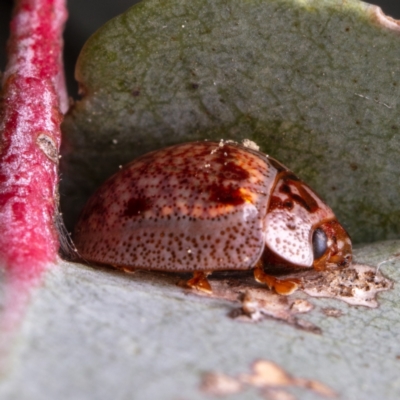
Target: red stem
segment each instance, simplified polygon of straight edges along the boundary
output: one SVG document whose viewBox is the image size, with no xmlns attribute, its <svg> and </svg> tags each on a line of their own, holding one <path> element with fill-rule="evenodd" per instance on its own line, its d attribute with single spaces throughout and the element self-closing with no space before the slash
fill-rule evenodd
<svg viewBox="0 0 400 400">
<path fill-rule="evenodd" d="M 6 270 L 27 278 L 34 278 L 42 269 L 44 264 L 55 259 L 58 248 L 58 241 L 53 222 L 56 206 L 58 176 L 57 172 L 58 154 L 61 139 L 60 124 L 62 117 L 61 111 L 66 109 L 66 97 L 61 56 L 62 52 L 62 29 L 66 17 L 65 0 L 16 0 L 8 48 L 9 61 L 3 79 L 2 104 L 0 120 L 0 263 Z"/>
<path fill-rule="evenodd" d="M 61 139 L 60 124 L 67 107 L 67 96 L 65 91 L 62 60 L 62 31 L 66 16 L 65 0 L 15 0 L 14 16 L 11 25 L 11 34 L 8 45 L 9 60 L 3 79 L 0 108 L 0 270 L 5 272 L 3 309 L 0 321 L 0 375 L 2 369 L 8 370 L 4 357 L 8 355 L 10 342 L 15 329 L 19 324 L 32 289 L 40 280 L 42 273 L 51 262 L 56 260 L 58 248 L 58 240 L 53 218 L 57 210 L 58 154 Z"/>
</svg>

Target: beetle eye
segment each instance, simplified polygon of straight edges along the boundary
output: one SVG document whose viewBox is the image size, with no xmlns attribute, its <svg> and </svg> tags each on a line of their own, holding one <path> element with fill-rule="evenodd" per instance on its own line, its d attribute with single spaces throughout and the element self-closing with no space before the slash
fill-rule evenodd
<svg viewBox="0 0 400 400">
<path fill-rule="evenodd" d="M 325 233 L 321 228 L 318 228 L 314 231 L 312 240 L 313 248 L 314 260 L 318 259 L 324 255 L 327 249 L 327 237 Z"/>
</svg>

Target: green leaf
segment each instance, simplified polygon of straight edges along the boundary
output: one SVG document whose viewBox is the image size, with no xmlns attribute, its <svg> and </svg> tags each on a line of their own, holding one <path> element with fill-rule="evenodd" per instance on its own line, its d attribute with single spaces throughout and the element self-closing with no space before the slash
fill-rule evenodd
<svg viewBox="0 0 400 400">
<path fill-rule="evenodd" d="M 179 142 L 203 139 L 251 139 L 261 146 L 262 150 L 286 164 L 317 191 L 333 209 L 356 243 L 398 237 L 400 232 L 400 188 L 399 179 L 400 116 L 398 100 L 400 93 L 400 70 L 399 65 L 400 37 L 397 23 L 382 15 L 379 8 L 354 0 L 173 0 L 169 1 L 145 0 L 106 24 L 84 46 L 75 72 L 85 95 L 75 106 L 63 125 L 67 149 L 63 163 L 62 199 L 68 222 L 72 224 L 88 195 L 107 177 L 118 170 L 119 166 L 148 151 Z"/>
</svg>

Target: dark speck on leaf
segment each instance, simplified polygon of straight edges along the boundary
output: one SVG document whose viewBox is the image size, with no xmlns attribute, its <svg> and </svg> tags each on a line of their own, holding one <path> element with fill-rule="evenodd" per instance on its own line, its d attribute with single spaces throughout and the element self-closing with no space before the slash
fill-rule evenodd
<svg viewBox="0 0 400 400">
<path fill-rule="evenodd" d="M 358 165 L 355 163 L 350 163 L 350 166 L 351 170 L 356 171 L 358 169 Z"/>
<path fill-rule="evenodd" d="M 139 88 L 135 88 L 132 92 L 132 94 L 135 98 L 136 97 L 140 96 L 140 90 Z"/>
</svg>

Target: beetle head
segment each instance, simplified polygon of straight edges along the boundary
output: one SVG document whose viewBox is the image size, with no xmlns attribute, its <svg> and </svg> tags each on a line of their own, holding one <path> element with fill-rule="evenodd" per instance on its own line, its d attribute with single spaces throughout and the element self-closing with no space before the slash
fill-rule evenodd
<svg viewBox="0 0 400 400">
<path fill-rule="evenodd" d="M 347 267 L 350 263 L 352 259 L 352 246 L 350 238 L 345 230 L 336 219 L 321 223 L 313 232 L 312 240 L 314 260 L 313 263 L 314 268 L 318 270 L 322 270 L 333 267 Z"/>
<path fill-rule="evenodd" d="M 281 173 L 272 193 L 267 214 L 265 218 L 265 242 L 266 246 L 263 258 L 267 262 L 288 267 L 313 267 L 319 270 L 335 267 L 346 267 L 351 262 L 351 241 L 347 233 L 337 220 L 331 209 L 325 204 L 313 190 L 289 171 Z"/>
</svg>

